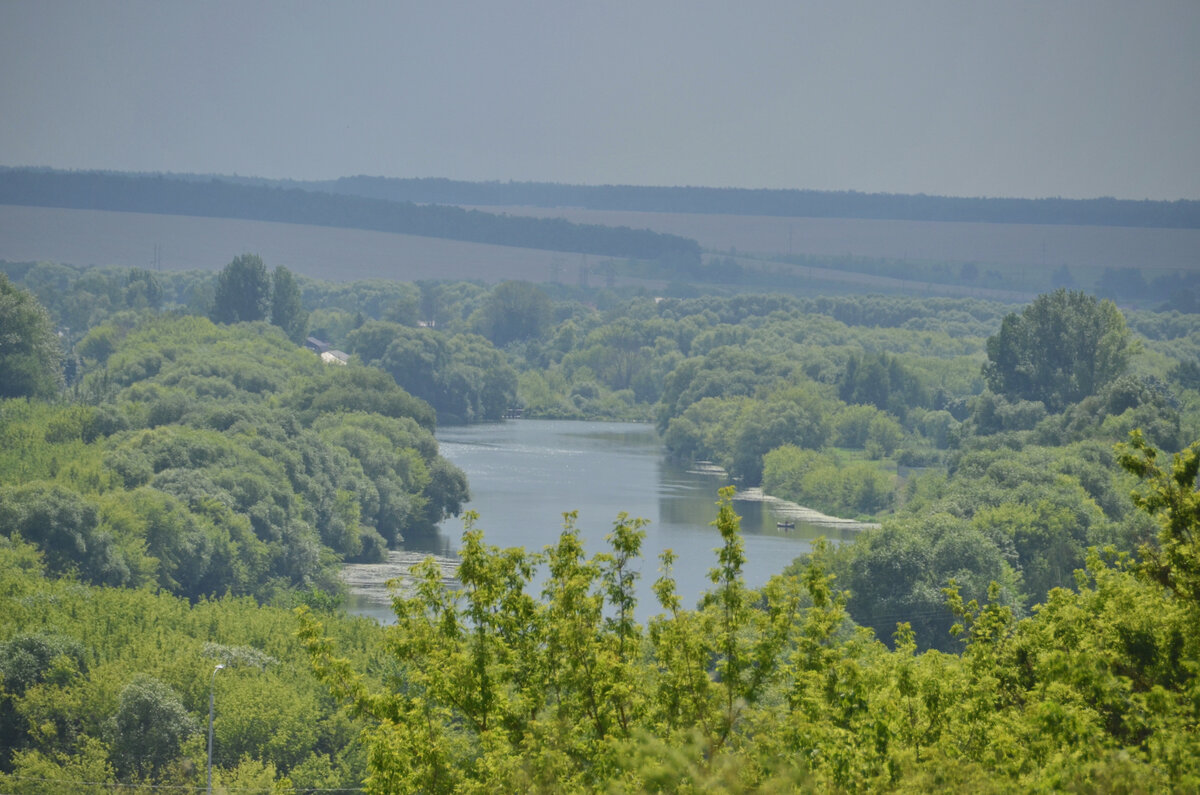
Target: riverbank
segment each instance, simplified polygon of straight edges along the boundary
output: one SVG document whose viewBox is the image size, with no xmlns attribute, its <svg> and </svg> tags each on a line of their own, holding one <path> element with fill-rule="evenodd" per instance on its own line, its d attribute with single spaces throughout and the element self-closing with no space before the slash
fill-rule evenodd
<svg viewBox="0 0 1200 795">
<path fill-rule="evenodd" d="M 722 539 L 713 524 L 718 490 L 729 483 L 728 477 L 700 464 L 679 462 L 664 456 L 661 441 L 651 425 L 627 423 L 525 420 L 438 428 L 440 453 L 466 473 L 472 497 L 468 507 L 479 513 L 476 527 L 484 533 L 485 543 L 502 548 L 519 547 L 536 552 L 559 541 L 565 512 L 573 512 L 587 556 L 611 551 L 604 537 L 612 532 L 614 519 L 621 514 L 648 520 L 638 569 L 636 619 L 645 623 L 660 609 L 652 586 L 658 577 L 659 555 L 668 548 L 676 555 L 672 571 L 683 603 L 692 605 L 712 587 L 708 574 Z M 836 543 L 852 540 L 858 531 L 855 523 L 812 524 L 780 515 L 777 505 L 797 516 L 800 508 L 760 500 L 738 502 L 746 559 L 744 571 L 747 587 L 758 589 L 795 559 L 810 552 L 813 538 L 825 537 Z M 368 568 L 347 574 L 352 579 L 363 577 L 373 584 L 371 603 L 379 609 L 368 610 L 352 585 L 351 612 L 375 616 L 385 622 L 391 617 L 385 580 L 397 577 L 403 589 L 412 560 L 393 554 L 386 571 Z M 460 542 L 462 521 L 448 520 L 433 535 L 408 538 L 404 550 L 419 557 L 429 553 L 454 561 Z M 541 588 L 541 573 L 532 592 Z"/>
<path fill-rule="evenodd" d="M 734 501 L 758 503 L 769 506 L 773 513 L 785 521 L 799 522 L 820 527 L 834 528 L 843 531 L 857 531 L 878 528 L 880 523 L 854 520 L 831 516 L 791 501 L 766 494 L 761 487 L 749 487 L 738 491 L 734 497 Z M 728 474 L 722 467 L 710 461 L 694 461 L 689 471 L 728 479 Z"/>
<path fill-rule="evenodd" d="M 844 531 L 859 531 L 878 528 L 880 523 L 861 521 L 830 516 L 810 508 L 780 498 L 765 494 L 760 487 L 753 487 L 736 492 L 733 501 L 754 502 L 770 505 L 774 513 L 786 520 L 824 527 L 834 528 Z"/>
</svg>

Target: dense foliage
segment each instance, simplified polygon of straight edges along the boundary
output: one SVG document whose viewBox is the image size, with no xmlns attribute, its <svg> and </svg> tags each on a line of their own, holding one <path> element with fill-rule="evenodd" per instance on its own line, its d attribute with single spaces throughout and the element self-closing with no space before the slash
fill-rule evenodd
<svg viewBox="0 0 1200 795">
<path fill-rule="evenodd" d="M 252 594 L 266 600 L 283 588 L 338 589 L 332 566 L 340 558 L 377 559 L 407 533 L 427 532 L 467 498 L 463 474 L 438 456 L 431 408 L 397 387 L 386 374 L 358 367 L 324 367 L 314 354 L 295 347 L 275 328 L 261 324 L 219 327 L 203 319 L 162 317 L 127 332 L 74 389 L 84 404 L 56 407 L 12 401 L 0 405 L 0 435 L 5 453 L 0 459 L 0 529 L 39 545 L 54 573 L 72 573 L 97 584 L 137 586 L 150 583 L 193 599 L 225 593 Z"/>
<path fill-rule="evenodd" d="M 684 609 L 674 588 L 669 550 L 654 588 L 662 611 L 644 628 L 632 622 L 634 562 L 641 545 L 640 523 L 620 516 L 609 539 L 612 551 L 586 560 L 570 514 L 558 543 L 541 554 L 487 547 L 468 519 L 457 591 L 442 589 L 437 568 L 428 564 L 416 594 L 395 599 L 396 625 L 387 629 L 389 651 L 400 666 L 383 689 L 371 685 L 306 612 L 302 635 L 320 678 L 369 722 L 368 792 L 428 792 L 556 790 L 689 792 L 898 789 L 909 790 L 1191 790 L 1200 784 L 1200 748 L 1194 728 L 1200 716 L 1200 604 L 1193 598 L 1198 447 L 1194 447 L 1165 472 L 1154 464 L 1155 453 L 1136 442 L 1125 465 L 1149 478 L 1151 493 L 1142 504 L 1163 519 L 1159 548 L 1171 549 L 1146 572 L 1119 555 L 1093 552 L 1072 589 L 1055 588 L 1031 617 L 1021 620 L 990 591 L 988 603 L 965 599 L 953 579 L 942 592 L 963 642 L 960 653 L 917 652 L 911 626 L 899 622 L 890 648 L 851 624 L 826 563 L 827 547 L 819 547 L 794 577 L 777 577 L 759 592 L 745 588 L 737 520 L 725 491 L 716 522 L 724 541 L 710 575 L 713 586 L 695 610 Z M 534 568 L 547 567 L 540 600 L 526 591 Z"/>
<path fill-rule="evenodd" d="M 226 271 L 249 270 L 261 287 L 255 322 L 210 323 L 221 292 L 219 276 L 8 262 L 5 294 L 44 343 L 69 347 L 61 392 L 57 358 L 38 357 L 53 398 L 0 401 L 0 607 L 11 620 L 0 628 L 0 786 L 8 791 L 61 791 L 59 784 L 198 786 L 209 684 L 217 683 L 217 782 L 230 790 L 368 785 L 377 791 L 430 790 L 1191 789 L 1197 785 L 1197 447 L 1200 430 L 1200 332 L 1187 314 L 1121 312 L 1084 294 L 1056 292 L 1023 309 L 971 300 L 762 295 L 677 297 L 533 284 L 315 282 L 240 256 Z M 735 482 L 838 515 L 878 520 L 851 543 L 818 547 L 758 593 L 745 588 L 736 519 L 726 493 L 716 520 L 723 539 L 710 591 L 692 610 L 674 589 L 668 553 L 655 589 L 661 613 L 641 628 L 631 618 L 641 522 L 619 517 L 608 554 L 586 559 L 570 516 L 559 544 L 545 551 L 492 550 L 469 518 L 456 590 L 428 565 L 416 593 L 397 595 L 398 627 L 383 630 L 337 617 L 338 562 L 378 559 L 386 549 L 460 511 L 468 495 L 463 474 L 437 455 L 434 423 L 495 418 L 514 407 L 531 416 L 654 420 L 672 456 L 718 463 Z M 327 365 L 295 343 L 305 314 L 312 334 L 355 355 L 349 366 Z M 357 715 L 347 718 L 315 683 L 291 634 L 298 629 L 322 679 Z M 311 604 L 300 623 L 276 606 Z"/>
<path fill-rule="evenodd" d="M 357 739 L 362 727 L 337 708 L 314 677 L 296 638 L 298 625 L 290 610 L 239 597 L 194 602 L 151 590 L 93 586 L 43 570 L 39 552 L 25 542 L 0 540 L 0 700 L 0 789 L 6 792 L 50 794 L 149 790 L 200 791 L 205 782 L 207 720 L 211 685 L 215 698 L 213 777 L 216 791 L 283 791 L 358 787 L 365 774 L 366 754 Z M 372 622 L 325 612 L 321 617 L 343 651 L 364 668 L 379 653 L 379 630 Z"/>
<path fill-rule="evenodd" d="M 304 308 L 300 288 L 296 280 L 289 270 L 282 266 L 276 266 L 272 275 L 271 307 L 269 318 L 271 324 L 281 328 L 289 339 L 296 343 L 300 343 L 305 338 L 308 321 L 308 313 Z"/>
<path fill-rule="evenodd" d="M 433 406 L 442 422 L 467 422 L 501 419 L 508 408 L 516 403 L 517 375 L 501 353 L 484 338 L 471 334 L 449 334 L 430 328 L 412 328 L 385 321 L 369 321 L 346 336 L 346 348 L 365 362 L 390 374 L 401 387 Z"/>
<path fill-rule="evenodd" d="M 61 365 L 63 354 L 46 311 L 29 293 L 12 285 L 6 275 L 0 274 L 0 399 L 23 396 L 45 398 L 55 395 L 62 383 Z"/>
<path fill-rule="evenodd" d="M 270 277 L 261 258 L 256 255 L 246 254 L 237 257 L 221 271 L 218 277 L 211 314 L 212 321 L 222 323 L 251 322 L 266 319 L 272 306 L 272 287 Z"/>
<path fill-rule="evenodd" d="M 1095 394 L 1124 372 L 1128 366 L 1130 338 L 1123 316 L 1111 301 L 1100 301 L 1083 293 L 1061 289 L 1051 294 L 1040 296 L 1019 315 L 1012 313 L 1004 319 L 999 333 L 988 340 L 988 362 L 983 369 L 989 388 L 1010 398 L 1042 402 L 1048 409 L 1055 411 Z"/>
</svg>

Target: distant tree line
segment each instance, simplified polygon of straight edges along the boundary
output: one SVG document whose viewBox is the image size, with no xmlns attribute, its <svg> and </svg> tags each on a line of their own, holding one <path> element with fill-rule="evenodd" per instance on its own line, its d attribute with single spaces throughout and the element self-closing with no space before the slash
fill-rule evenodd
<svg viewBox="0 0 1200 795">
<path fill-rule="evenodd" d="M 1132 200 L 1107 197 L 1091 199 L 1038 198 L 977 198 L 836 191 L 610 185 L 594 186 L 528 182 L 467 182 L 444 179 L 402 179 L 356 176 L 321 182 L 287 182 L 288 186 L 396 201 L 434 202 L 439 204 L 565 206 L 602 210 L 876 219 L 1184 228 L 1200 228 L 1200 200 L 1165 201 Z"/>
<path fill-rule="evenodd" d="M 361 229 L 501 245 L 677 263 L 699 261 L 700 247 L 693 239 L 641 229 L 576 224 L 560 219 L 542 219 L 501 215 L 460 208 L 318 192 L 290 188 L 237 184 L 224 180 L 195 181 L 170 177 L 96 172 L 70 172 L 45 169 L 0 169 L 0 203 L 8 204 L 245 219 Z"/>
</svg>

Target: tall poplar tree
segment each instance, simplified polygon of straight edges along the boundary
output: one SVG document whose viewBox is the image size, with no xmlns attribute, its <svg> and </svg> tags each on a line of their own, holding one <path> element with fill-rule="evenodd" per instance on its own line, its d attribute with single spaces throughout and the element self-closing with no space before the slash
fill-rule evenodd
<svg viewBox="0 0 1200 795">
<path fill-rule="evenodd" d="M 295 279 L 289 270 L 282 266 L 277 266 L 273 272 L 270 322 L 284 330 L 289 339 L 298 344 L 303 341 L 307 329 L 308 313 L 304 310 L 300 290 Z"/>
<path fill-rule="evenodd" d="M 258 255 L 244 254 L 237 257 L 220 272 L 210 316 L 214 322 L 229 323 L 264 320 L 271 306 L 271 284 L 270 277 L 262 260 Z"/>
</svg>

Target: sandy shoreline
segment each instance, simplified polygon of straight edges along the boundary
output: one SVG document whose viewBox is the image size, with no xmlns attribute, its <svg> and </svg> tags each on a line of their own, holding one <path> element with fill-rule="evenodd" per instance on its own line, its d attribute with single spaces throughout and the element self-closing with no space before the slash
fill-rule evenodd
<svg viewBox="0 0 1200 795">
<path fill-rule="evenodd" d="M 834 528 L 841 530 L 865 530 L 880 527 L 878 523 L 860 521 L 830 516 L 798 504 L 765 494 L 759 486 L 738 491 L 734 497 L 734 501 L 758 502 L 770 504 L 775 513 L 786 519 L 809 524 Z"/>
<path fill-rule="evenodd" d="M 867 522 L 831 516 L 787 500 L 765 494 L 760 486 L 739 490 L 734 496 L 734 501 L 756 502 L 769 504 L 775 513 L 787 520 L 850 531 L 859 531 L 880 527 L 879 523 Z M 728 475 L 722 467 L 709 461 L 695 461 L 689 471 L 724 476 Z"/>
</svg>

